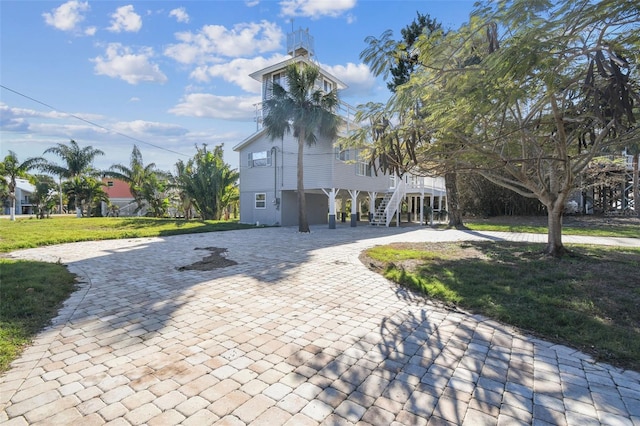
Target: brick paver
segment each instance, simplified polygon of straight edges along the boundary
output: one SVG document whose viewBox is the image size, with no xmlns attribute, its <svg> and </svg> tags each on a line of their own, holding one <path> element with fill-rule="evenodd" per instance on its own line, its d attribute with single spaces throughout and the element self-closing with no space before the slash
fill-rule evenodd
<svg viewBox="0 0 640 426">
<path fill-rule="evenodd" d="M 294 228 L 275 228 L 167 237 L 78 243 L 13 252 L 12 257 L 65 263 L 82 279 L 78 289 L 66 302 L 51 326 L 42 332 L 0 380 L 0 423 L 9 425 L 44 424 L 274 425 L 369 424 L 375 425 L 500 424 L 640 424 L 640 374 L 597 363 L 581 352 L 518 333 L 506 325 L 480 317 L 440 308 L 399 289 L 361 264 L 357 257 L 364 248 L 395 241 L 424 242 L 489 239 L 544 242 L 545 235 L 443 231 L 417 227 L 381 228 L 339 226 L 335 231 L 315 226 L 310 234 L 298 234 Z M 205 257 L 207 246 L 224 248 L 237 265 L 208 271 L 178 270 Z M 564 236 L 564 242 L 640 246 L 640 240 Z"/>
</svg>

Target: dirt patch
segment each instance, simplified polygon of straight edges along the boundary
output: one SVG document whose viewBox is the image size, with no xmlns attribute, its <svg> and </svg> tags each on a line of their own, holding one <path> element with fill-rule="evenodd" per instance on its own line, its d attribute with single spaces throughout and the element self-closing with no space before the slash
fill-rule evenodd
<svg viewBox="0 0 640 426">
<path fill-rule="evenodd" d="M 195 250 L 206 250 L 210 252 L 210 254 L 201 260 L 190 265 L 178 267 L 177 270 L 181 271 L 188 270 L 208 271 L 226 267 L 236 265 L 237 262 L 226 258 L 224 254 L 227 252 L 227 248 L 208 247 L 204 248 L 195 248 Z"/>
</svg>

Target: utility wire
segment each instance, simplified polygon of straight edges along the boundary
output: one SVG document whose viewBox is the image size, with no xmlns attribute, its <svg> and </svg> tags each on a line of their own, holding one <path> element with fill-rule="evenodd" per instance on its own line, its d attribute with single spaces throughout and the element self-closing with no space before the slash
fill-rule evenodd
<svg viewBox="0 0 640 426">
<path fill-rule="evenodd" d="M 110 133 L 126 138 L 139 143 L 151 146 L 155 148 L 185 157 L 189 157 L 188 155 L 169 149 L 163 147 L 122 133 L 81 117 L 58 109 L 46 103 L 41 101 L 15 90 L 1 84 L 0 87 L 4 89 L 27 99 L 51 109 L 57 112 L 62 113 L 79 120 L 91 125 L 107 131 Z"/>
</svg>

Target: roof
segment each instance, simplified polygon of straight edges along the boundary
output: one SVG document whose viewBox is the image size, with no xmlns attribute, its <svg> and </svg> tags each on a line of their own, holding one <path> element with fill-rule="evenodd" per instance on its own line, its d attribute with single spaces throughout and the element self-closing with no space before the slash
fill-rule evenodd
<svg viewBox="0 0 640 426">
<path fill-rule="evenodd" d="M 24 192 L 32 193 L 36 190 L 35 186 L 31 184 L 28 180 L 20 178 L 16 178 L 16 188 L 19 189 Z"/>
<path fill-rule="evenodd" d="M 262 129 L 254 133 L 245 139 L 235 146 L 233 148 L 234 151 L 239 151 L 256 140 L 264 134 L 266 133 L 266 128 L 262 128 Z"/>
<path fill-rule="evenodd" d="M 263 76 L 270 74 L 276 71 L 284 68 L 290 64 L 295 63 L 303 62 L 317 66 L 322 76 L 336 83 L 338 90 L 346 89 L 348 86 L 343 82 L 336 77 L 326 71 L 316 64 L 312 64 L 312 62 L 305 56 L 298 56 L 275 64 L 252 73 L 248 76 L 262 83 Z"/>
<path fill-rule="evenodd" d="M 128 183 L 121 180 L 108 178 L 103 178 L 103 182 L 108 186 L 104 186 L 104 190 L 107 194 L 110 199 L 118 199 L 116 198 L 125 199 L 133 199 Z M 109 186 L 107 182 L 112 182 L 114 185 Z"/>
</svg>

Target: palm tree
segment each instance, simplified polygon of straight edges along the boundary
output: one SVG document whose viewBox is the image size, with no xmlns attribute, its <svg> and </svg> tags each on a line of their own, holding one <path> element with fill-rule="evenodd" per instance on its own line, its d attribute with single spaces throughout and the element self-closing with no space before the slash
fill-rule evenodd
<svg viewBox="0 0 640 426">
<path fill-rule="evenodd" d="M 129 167 L 119 164 L 112 165 L 105 173 L 105 175 L 124 181 L 129 185 L 130 191 L 133 196 L 137 206 L 134 212 L 137 213 L 143 209 L 145 200 L 150 204 L 153 201 L 144 196 L 154 192 L 149 190 L 148 185 L 159 182 L 158 173 L 155 169 L 155 163 L 151 163 L 144 167 L 142 155 L 138 147 L 134 145 L 130 159 Z"/>
<path fill-rule="evenodd" d="M 45 216 L 49 217 L 50 212 L 55 208 L 58 190 L 58 186 L 53 177 L 46 175 L 35 175 L 35 190 L 31 197 L 31 201 L 36 205 L 37 217 L 42 220 Z"/>
<path fill-rule="evenodd" d="M 332 140 L 337 136 L 339 120 L 334 111 L 338 103 L 337 95 L 335 91 L 327 93 L 316 88 L 316 82 L 320 74 L 319 68 L 306 63 L 294 63 L 287 66 L 286 74 L 289 87 L 288 91 L 278 83 L 273 84 L 272 97 L 264 102 L 267 113 L 264 119 L 264 126 L 269 137 L 273 140 L 277 138 L 283 139 L 284 135 L 292 133 L 298 144 L 297 170 L 298 223 L 300 232 L 306 233 L 310 232 L 306 214 L 306 202 L 304 188 L 303 161 L 303 152 L 305 144 L 311 145 L 315 144 L 319 136 Z"/>
<path fill-rule="evenodd" d="M 228 203 L 233 201 L 232 192 L 237 184 L 238 172 L 223 161 L 223 145 L 217 145 L 213 151 L 208 151 L 206 144 L 201 148 L 196 147 L 196 155 L 185 163 L 181 160 L 176 163 L 177 174 L 174 179 L 176 187 L 184 206 L 191 203 L 202 219 L 209 220 L 219 220 Z"/>
<path fill-rule="evenodd" d="M 96 176 L 100 173 L 92 167 L 93 162 L 96 156 L 100 155 L 104 155 L 104 152 L 91 146 L 80 148 L 76 141 L 70 140 L 69 145 L 59 144 L 44 151 L 44 154 L 52 153 L 60 157 L 63 161 L 65 165 L 60 165 L 53 163 L 47 162 L 43 169 L 48 172 L 56 175 L 62 178 L 70 179 L 76 177 L 84 175 Z"/>
<path fill-rule="evenodd" d="M 66 181 L 63 185 L 65 191 L 73 200 L 80 215 L 84 215 L 85 207 L 86 207 L 87 216 L 91 217 L 94 204 L 103 201 L 108 201 L 108 197 L 106 193 L 103 189 L 104 183 L 94 177 L 88 176 L 76 176 Z"/>
<path fill-rule="evenodd" d="M 19 162 L 16 153 L 10 150 L 8 154 L 4 159 L 2 163 L 0 163 L 0 175 L 7 185 L 8 189 L 8 193 L 11 203 L 10 220 L 15 221 L 16 195 L 17 178 L 23 178 L 27 177 L 29 171 L 35 168 L 41 168 L 44 162 L 44 159 L 40 157 L 36 157 L 30 158 L 22 162 Z"/>
<path fill-rule="evenodd" d="M 80 148 L 76 141 L 70 140 L 69 145 L 59 144 L 44 151 L 44 154 L 52 153 L 58 156 L 64 161 L 65 165 L 62 166 L 50 163 L 47 166 L 47 170 L 57 175 L 67 178 L 84 175 L 94 175 L 99 174 L 91 167 L 96 156 L 100 155 L 104 155 L 104 152 L 91 146 Z"/>
</svg>

